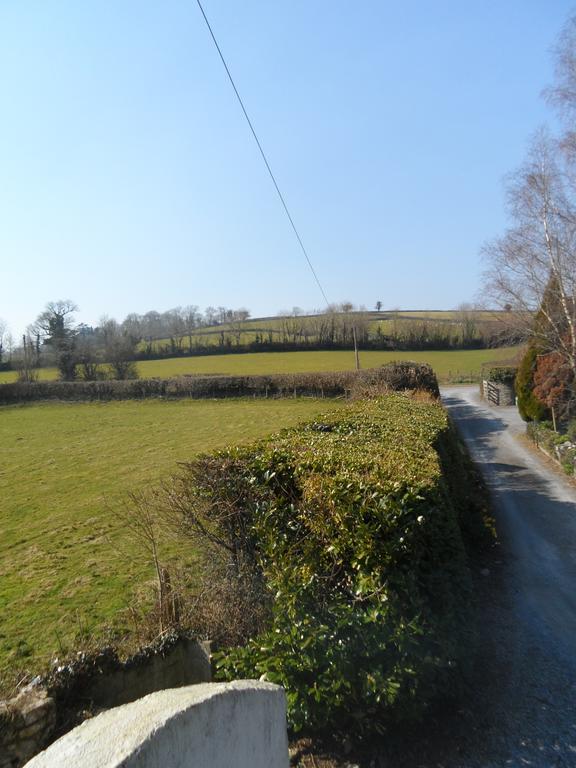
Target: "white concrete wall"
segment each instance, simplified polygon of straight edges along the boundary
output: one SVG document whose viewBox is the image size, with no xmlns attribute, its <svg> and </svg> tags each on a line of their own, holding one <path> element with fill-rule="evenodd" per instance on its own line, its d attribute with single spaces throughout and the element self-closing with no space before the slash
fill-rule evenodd
<svg viewBox="0 0 576 768">
<path fill-rule="evenodd" d="M 207 683 L 153 693 L 135 702 L 109 710 L 75 728 L 26 764 L 28 768 L 70 768 L 74 766 L 85 768 L 208 768 L 288 768 L 289 763 L 286 724 L 286 707 L 284 690 L 278 686 L 258 681 L 236 681 L 231 683 Z"/>
</svg>

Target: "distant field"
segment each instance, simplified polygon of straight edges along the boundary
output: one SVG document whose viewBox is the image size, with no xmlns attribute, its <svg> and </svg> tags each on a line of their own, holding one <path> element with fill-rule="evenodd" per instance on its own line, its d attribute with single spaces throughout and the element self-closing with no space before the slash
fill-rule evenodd
<svg viewBox="0 0 576 768">
<path fill-rule="evenodd" d="M 282 316 L 263 318 L 251 318 L 236 327 L 228 323 L 202 327 L 182 336 L 181 348 L 186 350 L 197 345 L 204 346 L 215 346 L 239 342 L 245 346 L 259 340 L 281 342 L 283 338 L 283 328 L 301 325 L 308 328 L 312 339 L 315 334 L 314 327 L 317 321 L 321 320 L 321 315 L 302 315 L 296 316 Z M 460 310 L 384 310 L 380 312 L 374 311 L 359 311 L 350 313 L 349 317 L 357 317 L 368 323 L 369 332 L 373 334 L 379 326 L 381 333 L 395 335 L 415 324 L 419 324 L 423 321 L 429 321 L 429 326 L 439 322 L 449 327 L 456 333 L 462 322 L 463 314 Z M 493 310 L 471 310 L 466 315 L 475 319 L 476 323 L 487 324 L 495 324 L 504 313 Z M 170 338 L 157 338 L 150 342 L 152 349 L 161 350 L 170 347 Z M 141 342 L 141 349 L 145 349 L 147 343 Z"/>
<path fill-rule="evenodd" d="M 386 311 L 379 314 L 389 317 L 393 316 L 410 319 L 448 320 L 454 322 L 459 322 L 462 316 L 462 312 L 458 310 L 399 310 L 395 311 Z M 469 313 L 478 321 L 490 321 L 498 319 L 502 312 L 491 310 L 476 310 Z M 378 313 L 371 313 L 372 319 L 378 319 Z"/>
<path fill-rule="evenodd" d="M 323 371 L 352 370 L 355 366 L 354 353 L 350 351 L 320 351 L 312 352 L 257 353 L 215 356 L 176 358 L 138 363 L 140 374 L 144 377 L 165 377 L 193 373 L 211 373 L 237 375 Z M 392 352 L 370 351 L 360 353 L 360 361 L 363 368 L 375 367 L 396 360 L 410 360 L 430 363 L 442 382 L 460 375 L 479 376 L 481 365 L 486 362 L 508 359 L 516 353 L 517 348 L 500 348 L 492 350 L 472 350 L 413 352 Z"/>
<path fill-rule="evenodd" d="M 79 631 L 91 630 L 114 617 L 126 604 L 129 577 L 143 572 L 144 564 L 136 558 L 133 545 L 123 537 L 116 514 L 128 492 L 154 482 L 176 468 L 176 462 L 190 458 L 195 453 L 247 441 L 314 416 L 318 412 L 339 407 L 339 401 L 300 399 L 292 400 L 163 401 L 121 402 L 98 404 L 42 404 L 0 407 L 0 654 L 0 680 L 10 665 L 13 670 L 33 666 L 70 643 Z"/>
<path fill-rule="evenodd" d="M 38 371 L 39 379 L 44 380 L 53 380 L 57 378 L 57 368 L 40 368 Z M 17 375 L 15 371 L 0 371 L 0 383 L 7 383 L 11 382 L 16 381 Z"/>
<path fill-rule="evenodd" d="M 241 375 L 349 370 L 355 367 L 353 351 L 319 351 L 315 352 L 275 352 L 187 357 L 145 361 L 138 363 L 140 376 L 165 378 L 186 374 L 220 374 Z M 398 352 L 368 351 L 360 353 L 361 366 L 365 368 L 374 367 L 395 360 L 410 360 L 429 363 L 434 369 L 440 381 L 447 381 L 460 378 L 478 378 L 482 363 L 509 359 L 517 353 L 518 347 L 496 348 L 498 349 L 413 352 Z M 42 378 L 56 378 L 56 369 L 42 369 Z M 14 380 L 15 373 L 0 373 L 0 382 Z"/>
</svg>

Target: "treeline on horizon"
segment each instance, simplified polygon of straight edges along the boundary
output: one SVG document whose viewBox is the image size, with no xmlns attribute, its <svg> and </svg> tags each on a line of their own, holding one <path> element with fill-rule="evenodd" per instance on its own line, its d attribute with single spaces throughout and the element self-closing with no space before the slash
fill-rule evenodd
<svg viewBox="0 0 576 768">
<path fill-rule="evenodd" d="M 479 349 L 508 345 L 519 340 L 506 324 L 483 318 L 482 312 L 465 305 L 455 311 L 450 319 L 434 319 L 428 318 L 408 319 L 399 311 L 368 311 L 356 308 L 350 303 L 341 303 L 312 314 L 306 314 L 298 308 L 273 318 L 251 320 L 247 309 L 232 310 L 221 307 L 216 310 L 209 308 L 203 316 L 194 308 L 175 309 L 164 313 L 149 312 L 144 315 L 129 315 L 122 325 L 140 339 L 137 354 L 138 359 L 267 351 L 346 350 L 354 348 L 355 341 L 361 349 L 384 350 Z"/>
<path fill-rule="evenodd" d="M 399 310 L 382 311 L 380 302 L 372 313 L 346 302 L 330 306 L 324 311 L 308 314 L 297 308 L 274 318 L 251 319 L 250 311 L 244 308 L 209 307 L 202 313 L 196 305 L 180 307 L 163 312 L 151 311 L 144 314 L 130 313 L 121 323 L 104 316 L 96 327 L 74 323 L 77 307 L 71 300 L 48 303 L 45 309 L 28 328 L 19 345 L 0 345 L 0 368 L 5 370 L 26 368 L 24 379 L 30 380 L 30 369 L 55 365 L 60 369 L 61 378 L 69 380 L 76 378 L 90 380 L 104 376 L 101 366 L 105 363 L 113 365 L 113 378 L 134 378 L 137 370 L 126 362 L 174 357 L 256 352 L 335 350 L 354 349 L 355 342 L 363 350 L 413 350 L 481 349 L 506 345 L 520 341 L 509 329 L 511 324 L 503 323 L 468 305 L 462 305 L 448 316 L 408 318 Z"/>
</svg>

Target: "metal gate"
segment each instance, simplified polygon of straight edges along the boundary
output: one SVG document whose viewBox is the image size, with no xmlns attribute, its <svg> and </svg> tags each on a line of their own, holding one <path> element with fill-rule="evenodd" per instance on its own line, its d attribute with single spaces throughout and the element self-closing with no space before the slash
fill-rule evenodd
<svg viewBox="0 0 576 768">
<path fill-rule="evenodd" d="M 487 400 L 492 404 L 496 406 L 500 405 L 500 388 L 491 382 L 489 380 L 487 383 L 486 392 Z"/>
</svg>

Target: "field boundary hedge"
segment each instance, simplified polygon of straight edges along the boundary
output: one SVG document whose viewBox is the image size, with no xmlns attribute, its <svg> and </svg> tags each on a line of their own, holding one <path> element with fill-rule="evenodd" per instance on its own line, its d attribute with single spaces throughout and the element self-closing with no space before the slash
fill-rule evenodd
<svg viewBox="0 0 576 768">
<path fill-rule="evenodd" d="M 131 380 L 79 381 L 70 382 L 50 381 L 5 383 L 0 385 L 0 404 L 8 404 L 47 400 L 78 401 L 102 401 L 155 398 L 190 398 L 283 397 L 298 396 L 331 397 L 348 396 L 358 389 L 374 386 L 392 390 L 423 389 L 438 397 L 438 384 L 434 373 L 429 365 L 405 361 L 390 363 L 378 368 L 356 371 L 240 376 L 217 376 L 189 375 L 164 379 L 156 378 Z"/>
<path fill-rule="evenodd" d="M 193 633 L 214 637 L 213 626 L 197 621 L 202 614 L 225 624 L 234 616 L 242 617 L 243 643 L 220 643 L 219 674 L 229 679 L 263 677 L 286 688 L 291 726 L 296 730 L 329 728 L 358 735 L 382 731 L 394 722 L 421 715 L 434 697 L 453 689 L 473 648 L 470 618 L 471 578 L 467 553 L 468 544 L 483 537 L 482 494 L 442 404 L 425 395 L 405 392 L 358 400 L 344 408 L 251 445 L 197 456 L 164 486 L 156 502 L 203 555 L 202 570 L 207 581 L 204 593 L 211 604 L 193 604 L 190 613 Z"/>
</svg>

